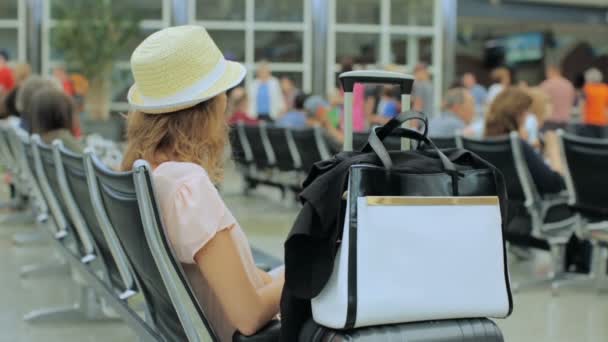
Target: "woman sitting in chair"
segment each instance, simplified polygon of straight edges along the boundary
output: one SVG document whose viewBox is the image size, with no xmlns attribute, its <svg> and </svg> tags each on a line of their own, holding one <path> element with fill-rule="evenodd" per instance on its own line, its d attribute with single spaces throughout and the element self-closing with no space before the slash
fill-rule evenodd
<svg viewBox="0 0 608 342">
<path fill-rule="evenodd" d="M 127 138 L 128 144 L 122 166 L 126 170 L 130 170 L 137 159 L 145 159 L 152 165 L 156 192 L 168 236 L 178 258 L 185 267 L 188 277 L 216 332 L 223 341 L 231 341 L 236 330 L 245 335 L 252 335 L 277 315 L 284 279 L 282 271 L 272 275 L 257 268 L 246 236 L 220 196 L 215 186 L 222 180 L 224 150 L 228 142 L 225 113 L 227 102 L 226 91 L 238 85 L 246 74 L 245 68 L 240 64 L 226 60 L 204 28 L 197 26 L 181 26 L 164 29 L 149 36 L 136 48 L 131 57 L 131 66 L 135 83 L 129 91 L 128 99 L 134 110 L 128 116 Z"/>
<path fill-rule="evenodd" d="M 74 125 L 74 106 L 72 100 L 59 89 L 49 87 L 38 90 L 34 93 L 31 100 L 30 113 L 32 133 L 39 134 L 42 140 L 47 144 L 51 144 L 53 140 L 58 139 L 62 141 L 65 147 L 75 152 L 82 153 L 83 146 L 72 133 Z"/>
<path fill-rule="evenodd" d="M 525 129 L 526 116 L 533 102 L 532 98 L 524 91 L 514 87 L 510 87 L 498 94 L 492 103 L 486 116 L 485 131 L 486 137 L 504 136 L 513 131 L 519 132 L 522 151 L 531 176 L 538 191 L 541 196 L 558 193 L 565 189 L 565 182 L 560 174 L 562 162 L 559 153 L 557 136 L 552 132 L 545 132 L 545 161 L 542 155 L 538 154 L 527 141 L 527 133 Z M 511 185 L 507 178 L 507 188 L 509 195 L 509 215 L 510 219 L 507 225 L 507 233 L 511 242 L 528 245 L 539 248 L 548 249 L 547 242 L 529 237 L 531 222 L 526 209 L 523 205 L 524 199 L 518 185 Z M 568 210 L 564 215 L 571 215 Z M 561 211 L 556 213 L 561 216 Z"/>
</svg>

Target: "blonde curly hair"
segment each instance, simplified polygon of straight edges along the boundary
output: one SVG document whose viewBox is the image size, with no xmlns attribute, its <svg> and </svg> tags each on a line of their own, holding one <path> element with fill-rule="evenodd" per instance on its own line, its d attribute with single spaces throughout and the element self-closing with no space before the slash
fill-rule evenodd
<svg viewBox="0 0 608 342">
<path fill-rule="evenodd" d="M 223 179 L 224 149 L 228 141 L 228 129 L 223 112 L 218 105 L 218 96 L 192 107 L 174 112 L 162 114 L 147 114 L 137 111 L 129 113 L 127 119 L 127 146 L 121 168 L 125 170 L 130 170 L 137 159 L 144 159 L 154 166 L 167 161 L 190 162 L 200 165 L 205 169 L 212 181 L 217 184 Z"/>
</svg>

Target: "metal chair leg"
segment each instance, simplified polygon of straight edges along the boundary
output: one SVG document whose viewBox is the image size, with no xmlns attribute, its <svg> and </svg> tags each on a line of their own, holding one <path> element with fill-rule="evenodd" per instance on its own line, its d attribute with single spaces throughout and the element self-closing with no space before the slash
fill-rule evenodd
<svg viewBox="0 0 608 342">
<path fill-rule="evenodd" d="M 595 242 L 592 242 L 592 250 L 590 270 L 589 274 L 565 274 L 568 276 L 555 280 L 552 284 L 552 293 L 554 296 L 558 294 L 558 290 L 562 288 L 569 287 L 594 289 L 599 290 L 601 285 L 601 278 L 606 279 L 606 247 L 600 245 Z"/>
<path fill-rule="evenodd" d="M 76 322 L 93 321 L 115 321 L 121 319 L 118 317 L 110 317 L 105 314 L 99 299 L 94 290 L 84 285 L 80 290 L 80 297 L 78 303 L 70 306 L 57 307 L 53 308 L 46 308 L 34 310 L 24 316 L 24 320 L 30 323 L 47 323 L 68 322 L 72 323 Z"/>
</svg>

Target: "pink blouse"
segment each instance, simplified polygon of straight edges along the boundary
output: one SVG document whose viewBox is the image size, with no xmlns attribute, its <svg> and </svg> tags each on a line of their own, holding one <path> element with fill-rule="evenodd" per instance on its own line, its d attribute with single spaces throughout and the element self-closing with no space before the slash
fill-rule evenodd
<svg viewBox="0 0 608 342">
<path fill-rule="evenodd" d="M 177 257 L 184 267 L 188 276 L 190 283 L 196 292 L 197 298 L 205 310 L 221 340 L 230 339 L 235 330 L 229 323 L 223 310 L 204 276 L 195 264 L 194 256 L 201 249 L 219 232 L 227 229 L 237 247 L 244 266 L 250 280 L 256 288 L 262 287 L 264 283 L 255 265 L 247 238 L 230 211 L 226 206 L 205 170 L 197 164 L 182 162 L 165 162 L 156 167 L 153 173 L 156 193 L 168 237 Z"/>
</svg>

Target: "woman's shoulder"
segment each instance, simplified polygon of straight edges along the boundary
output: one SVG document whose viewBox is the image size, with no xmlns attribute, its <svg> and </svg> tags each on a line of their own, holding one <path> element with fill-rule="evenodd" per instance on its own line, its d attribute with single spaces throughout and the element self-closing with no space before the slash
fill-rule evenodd
<svg viewBox="0 0 608 342">
<path fill-rule="evenodd" d="M 154 169 L 153 174 L 155 178 L 169 178 L 177 181 L 180 180 L 188 180 L 193 179 L 208 178 L 208 175 L 204 168 L 198 164 L 190 162 L 186 162 L 168 161 L 169 162 L 164 162 L 159 165 Z"/>
</svg>

